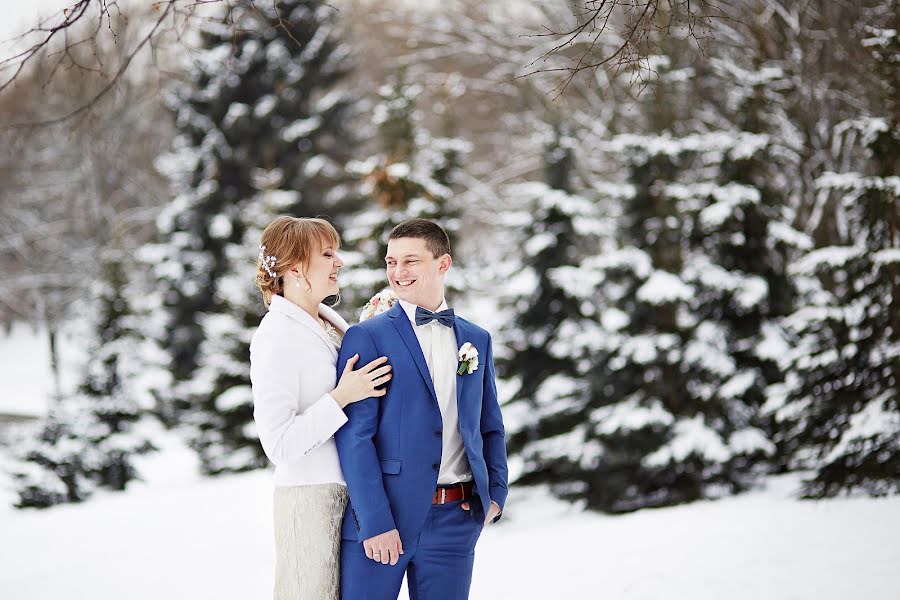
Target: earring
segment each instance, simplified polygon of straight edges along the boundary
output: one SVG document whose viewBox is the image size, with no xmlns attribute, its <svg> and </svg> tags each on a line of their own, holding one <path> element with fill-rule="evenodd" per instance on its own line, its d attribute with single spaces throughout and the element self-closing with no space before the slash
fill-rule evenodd
<svg viewBox="0 0 900 600">
<path fill-rule="evenodd" d="M 295 284 L 297 288 L 301 288 L 301 285 L 299 279 L 295 279 Z"/>
</svg>

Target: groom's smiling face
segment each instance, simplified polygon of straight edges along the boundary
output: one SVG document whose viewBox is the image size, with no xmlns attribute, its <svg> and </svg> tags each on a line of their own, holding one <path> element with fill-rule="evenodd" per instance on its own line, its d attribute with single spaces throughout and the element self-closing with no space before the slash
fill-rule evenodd
<svg viewBox="0 0 900 600">
<path fill-rule="evenodd" d="M 449 253 L 436 258 L 428 248 L 425 239 L 404 237 L 405 238 L 393 238 L 388 241 L 386 260 L 386 274 L 391 287 L 401 300 L 435 311 L 444 299 L 444 277 L 452 262 Z"/>
</svg>

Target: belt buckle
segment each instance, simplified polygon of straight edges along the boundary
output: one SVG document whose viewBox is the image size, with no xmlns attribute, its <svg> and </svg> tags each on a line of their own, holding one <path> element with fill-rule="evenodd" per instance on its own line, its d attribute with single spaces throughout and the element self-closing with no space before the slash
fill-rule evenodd
<svg viewBox="0 0 900 600">
<path fill-rule="evenodd" d="M 442 504 L 446 503 L 446 488 L 441 487 L 443 488 L 439 488 L 441 493 L 440 494 L 440 499 L 439 504 Z"/>
</svg>

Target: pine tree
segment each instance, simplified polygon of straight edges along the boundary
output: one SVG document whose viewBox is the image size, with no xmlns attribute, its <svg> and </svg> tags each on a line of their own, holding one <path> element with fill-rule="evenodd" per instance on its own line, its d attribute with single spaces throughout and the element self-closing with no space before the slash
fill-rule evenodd
<svg viewBox="0 0 900 600">
<path fill-rule="evenodd" d="M 882 86 L 884 116 L 866 114 L 838 125 L 836 138 L 859 139 L 862 146 L 853 158 L 858 170 L 823 174 L 816 183 L 819 190 L 839 198 L 833 205 L 835 230 L 829 233 L 833 244 L 812 249 L 792 266 L 795 276 L 804 284 L 806 304 L 786 320 L 794 338 L 790 354 L 785 359 L 790 374 L 784 384 L 771 388 L 769 407 L 778 421 L 778 442 L 793 468 L 806 468 L 815 471 L 803 490 L 806 497 L 818 498 L 856 491 L 877 495 L 900 492 L 900 256 L 900 100 L 900 76 L 898 72 L 900 9 L 896 2 L 887 2 L 874 14 L 867 28 L 863 45 L 871 51 L 874 70 Z"/>
<path fill-rule="evenodd" d="M 174 152 L 163 160 L 181 192 L 158 219 L 162 242 L 145 256 L 155 264 L 168 318 L 167 337 L 174 383 L 164 403 L 171 408 L 166 416 L 189 424 L 206 473 L 261 467 L 266 462 L 252 426 L 252 400 L 249 390 L 249 337 L 264 310 L 252 282 L 259 235 L 268 221 L 279 214 L 302 216 L 337 215 L 352 198 L 344 166 L 353 141 L 345 126 L 353 106 L 352 98 L 335 87 L 349 71 L 348 53 L 337 36 L 337 12 L 325 2 L 314 0 L 283 0 L 267 5 L 248 2 L 229 3 L 221 19 L 203 26 L 201 50 L 192 56 L 188 82 L 176 89 L 169 99 L 180 132 Z"/>
<path fill-rule="evenodd" d="M 407 81 L 407 71 L 401 68 L 389 83 L 378 89 L 379 99 L 373 110 L 372 130 L 380 145 L 380 151 L 369 159 L 353 163 L 352 169 L 362 179 L 368 202 L 362 210 L 347 220 L 345 230 L 346 243 L 354 252 L 344 254 L 348 272 L 342 276 L 342 294 L 350 307 L 361 307 L 374 294 L 384 288 L 384 260 L 389 232 L 400 222 L 414 218 L 434 219 L 446 230 L 453 249 L 461 226 L 462 208 L 456 198 L 457 179 L 461 158 L 468 150 L 468 143 L 456 137 L 435 136 L 426 127 L 417 103 L 422 88 Z M 460 275 L 460 265 L 455 265 L 453 273 L 455 279 L 448 282 L 448 299 L 459 286 L 453 284 Z M 444 127 L 452 130 L 452 121 L 448 119 Z"/>
<path fill-rule="evenodd" d="M 774 330 L 783 291 L 769 291 L 784 281 L 783 215 L 779 212 L 779 199 L 754 186 L 750 165 L 767 146 L 767 137 L 747 132 L 719 132 L 677 138 L 670 135 L 619 135 L 608 148 L 629 164 L 631 191 L 619 219 L 619 248 L 583 258 L 569 251 L 569 265 L 550 270 L 569 302 L 562 325 L 535 340 L 537 349 L 565 346 L 578 348 L 556 366 L 571 370 L 562 377 L 550 372 L 552 351 L 529 366 L 518 366 L 534 384 L 530 439 L 520 450 L 525 466 L 524 483 L 550 482 L 565 497 L 584 500 L 592 508 L 615 512 L 671 504 L 740 491 L 752 484 L 758 473 L 768 469 L 774 450 L 759 412 L 767 379 L 778 381 L 781 375 L 772 356 L 758 350 Z M 535 322 L 556 323 L 545 311 Z"/>
<path fill-rule="evenodd" d="M 127 278 L 120 251 L 104 258 L 103 278 L 98 287 L 93 341 L 87 345 L 88 361 L 84 369 L 84 379 L 75 394 L 62 398 L 41 426 L 35 438 L 20 450 L 20 459 L 29 464 L 16 474 L 19 493 L 18 507 L 46 507 L 65 502 L 79 502 L 89 497 L 95 489 L 124 490 L 128 482 L 138 477 L 133 460 L 134 456 L 153 450 L 153 446 L 136 428 L 142 414 L 131 381 L 137 369 L 134 355 L 139 343 L 134 327 L 134 318 L 126 292 Z"/>
<path fill-rule="evenodd" d="M 760 63 L 741 48 L 709 64 L 701 63 L 708 71 L 697 78 L 703 87 L 693 93 L 706 100 L 711 110 L 701 110 L 702 115 L 716 114 L 712 121 L 727 119 L 736 133 L 736 141 L 713 166 L 718 172 L 711 195 L 704 200 L 691 225 L 692 266 L 684 270 L 697 292 L 696 311 L 700 321 L 721 323 L 727 330 L 727 351 L 740 370 L 723 388 L 740 394 L 732 400 L 741 403 L 754 433 L 772 439 L 774 423 L 764 406 L 767 390 L 785 380 L 784 360 L 789 344 L 782 320 L 795 308 L 797 289 L 788 271 L 789 261 L 813 245 L 810 238 L 793 227 L 796 215 L 790 200 L 795 184 L 785 175 L 798 169 L 786 148 L 780 127 L 786 118 L 784 96 L 791 88 L 787 74 L 779 67 Z M 756 456 L 760 468 L 771 469 L 784 466 L 781 454 L 771 455 L 771 445 L 765 441 L 766 454 Z"/>
<path fill-rule="evenodd" d="M 40 424 L 35 436 L 27 441 L 20 449 L 17 457 L 19 461 L 12 470 L 15 485 L 18 495 L 16 508 L 47 508 L 58 504 L 79 502 L 88 498 L 96 487 L 91 479 L 85 476 L 87 457 L 82 453 L 85 449 L 84 432 L 79 423 L 77 412 L 64 410 L 68 407 L 60 402 Z"/>
<path fill-rule="evenodd" d="M 584 284 L 579 268 L 586 256 L 596 253 L 601 242 L 602 223 L 597 204 L 574 192 L 575 157 L 563 122 L 547 126 L 548 134 L 543 150 L 544 180 L 511 185 L 505 193 L 522 205 L 529 217 L 517 249 L 521 262 L 519 271 L 503 284 L 502 303 L 515 315 L 499 335 L 510 354 L 496 359 L 499 376 L 514 383 L 513 401 L 505 407 L 508 422 L 513 424 L 508 443 L 510 451 L 524 459 L 524 474 L 518 482 L 526 484 L 550 481 L 565 489 L 578 484 L 565 458 L 577 443 L 585 439 L 582 410 L 588 398 L 583 382 L 589 375 L 591 355 L 599 338 L 593 305 L 569 290 Z"/>
</svg>

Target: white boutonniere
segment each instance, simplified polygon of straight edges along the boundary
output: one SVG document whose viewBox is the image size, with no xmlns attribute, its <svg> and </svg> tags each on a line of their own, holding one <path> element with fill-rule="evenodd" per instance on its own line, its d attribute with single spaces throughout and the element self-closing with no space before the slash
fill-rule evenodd
<svg viewBox="0 0 900 600">
<path fill-rule="evenodd" d="M 359 323 L 379 314 L 386 312 L 398 301 L 398 297 L 394 291 L 390 288 L 386 288 L 371 298 L 364 307 L 359 318 Z"/>
<path fill-rule="evenodd" d="M 469 374 L 473 373 L 478 367 L 478 351 L 470 342 L 466 342 L 459 348 L 458 356 L 459 364 L 457 372 L 458 375 Z"/>
</svg>

